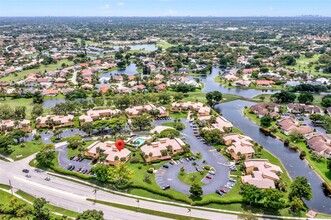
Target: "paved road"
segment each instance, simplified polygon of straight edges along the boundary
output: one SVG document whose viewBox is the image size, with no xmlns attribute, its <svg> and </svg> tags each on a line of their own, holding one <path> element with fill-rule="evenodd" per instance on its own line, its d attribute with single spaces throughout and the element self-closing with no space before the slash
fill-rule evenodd
<svg viewBox="0 0 331 220">
<path fill-rule="evenodd" d="M 186 172 L 196 172 L 195 168 L 191 163 L 196 162 L 201 169 L 204 165 L 209 165 L 215 168 L 216 174 L 210 180 L 204 177 L 202 181 L 206 184 L 202 187 L 204 194 L 208 194 L 215 193 L 215 190 L 224 186 L 228 182 L 229 178 L 229 161 L 225 157 L 215 150 L 212 146 L 205 144 L 200 140 L 195 137 L 191 125 L 187 119 L 183 119 L 180 121 L 186 125 L 186 127 L 181 133 L 185 139 L 185 140 L 191 147 L 191 151 L 195 154 L 198 152 L 200 152 L 202 159 L 196 161 L 191 161 L 187 162 L 186 160 L 182 163 L 174 165 L 169 165 L 169 169 L 162 168 L 158 170 L 155 176 L 156 180 L 160 187 L 167 185 L 169 185 L 174 189 L 185 194 L 189 194 L 190 186 L 184 183 L 178 179 L 178 175 L 181 167 L 185 168 Z M 155 121 L 153 125 L 160 125 L 165 122 L 171 121 L 173 120 L 161 120 L 159 121 Z M 202 160 L 206 160 L 206 164 L 202 164 Z"/>
<path fill-rule="evenodd" d="M 13 188 L 20 189 L 32 195 L 39 197 L 45 197 L 51 204 L 68 209 L 79 212 L 89 209 L 97 209 L 103 211 L 106 219 L 166 219 L 160 217 L 152 216 L 139 213 L 133 211 L 129 211 L 98 204 L 94 204 L 86 200 L 86 198 L 94 198 L 93 187 L 88 186 L 56 177 L 50 176 L 51 180 L 45 182 L 44 177 L 49 176 L 46 172 L 38 173 L 31 168 L 30 169 L 31 178 L 26 178 L 24 173 L 20 170 L 24 168 L 28 168 L 28 162 L 35 156 L 30 156 L 30 157 L 11 163 L 0 161 L 0 183 L 8 184 L 10 178 Z M 183 207 L 179 204 L 175 205 L 161 204 L 150 201 L 140 200 L 139 207 L 187 216 L 188 214 L 187 207 Z M 119 203 L 133 206 L 137 206 L 136 198 L 132 198 L 114 194 L 99 190 L 97 193 L 97 199 L 106 201 Z M 191 215 L 195 217 L 207 219 L 237 219 L 236 215 L 219 213 L 209 211 L 192 209 Z"/>
</svg>

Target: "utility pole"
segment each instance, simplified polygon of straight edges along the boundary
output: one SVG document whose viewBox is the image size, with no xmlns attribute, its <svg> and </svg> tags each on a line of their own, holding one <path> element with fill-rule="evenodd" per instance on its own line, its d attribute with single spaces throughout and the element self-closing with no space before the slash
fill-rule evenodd
<svg viewBox="0 0 331 220">
<path fill-rule="evenodd" d="M 11 191 L 12 196 L 13 194 L 13 189 L 10 178 L 9 180 L 9 183 Z"/>
<path fill-rule="evenodd" d="M 140 205 L 140 200 L 138 198 L 136 201 L 138 205 L 138 211 L 139 213 Z"/>
<path fill-rule="evenodd" d="M 96 194 L 98 190 L 96 187 L 92 192 L 94 193 L 95 197 L 95 204 L 96 202 Z"/>
</svg>

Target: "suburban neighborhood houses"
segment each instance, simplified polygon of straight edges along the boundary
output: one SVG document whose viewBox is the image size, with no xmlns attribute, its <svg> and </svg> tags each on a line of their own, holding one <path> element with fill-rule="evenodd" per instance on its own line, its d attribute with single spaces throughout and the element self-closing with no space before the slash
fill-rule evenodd
<svg viewBox="0 0 331 220">
<path fill-rule="evenodd" d="M 126 219 L 230 219 L 245 218 L 329 218 L 331 214 L 331 37 L 331 21 L 328 17 L 310 16 L 284 17 L 177 17 L 172 15 L 185 13 L 169 10 L 168 17 L 106 17 L 101 14 L 97 17 L 1 17 L 0 22 L 0 158 L 0 198 L 0 218 L 57 219 Z M 133 2 L 125 1 L 98 7 L 112 14 L 128 6 Z M 174 4 L 178 1 L 162 1 L 163 5 Z M 98 2 L 93 2 L 89 11 L 93 11 Z M 91 206 L 93 210 L 83 211 Z"/>
</svg>

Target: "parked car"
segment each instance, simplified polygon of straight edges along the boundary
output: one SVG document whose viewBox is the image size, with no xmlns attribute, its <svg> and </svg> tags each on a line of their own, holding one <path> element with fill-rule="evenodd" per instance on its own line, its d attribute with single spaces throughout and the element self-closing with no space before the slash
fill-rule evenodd
<svg viewBox="0 0 331 220">
<path fill-rule="evenodd" d="M 69 165 L 67 168 L 67 170 L 71 170 L 72 166 L 73 165 Z"/>
<path fill-rule="evenodd" d="M 168 162 L 172 165 L 176 164 L 172 161 Z"/>
<path fill-rule="evenodd" d="M 209 171 L 208 173 L 212 175 L 215 175 L 215 171 Z"/>
<path fill-rule="evenodd" d="M 70 160 L 72 160 L 76 157 L 74 156 L 72 156 L 71 155 Z"/>
<path fill-rule="evenodd" d="M 83 158 L 81 158 L 80 157 L 79 162 L 81 162 L 85 159 Z"/>
<path fill-rule="evenodd" d="M 88 170 L 86 173 L 87 175 L 90 174 L 91 170 Z"/>
<path fill-rule="evenodd" d="M 163 190 L 165 190 L 170 189 L 170 185 L 165 185 L 167 186 L 163 186 L 162 189 Z"/>
<path fill-rule="evenodd" d="M 230 178 L 229 181 L 230 182 L 236 183 L 237 181 L 234 179 Z"/>
<path fill-rule="evenodd" d="M 75 166 L 72 166 L 70 170 L 71 171 L 73 171 L 75 168 Z"/>
<path fill-rule="evenodd" d="M 81 168 L 80 168 L 76 171 L 79 172 L 83 169 Z"/>
<path fill-rule="evenodd" d="M 225 188 L 221 188 L 220 191 L 223 193 L 227 193 L 229 190 Z"/>
<path fill-rule="evenodd" d="M 186 159 L 185 157 L 186 161 L 190 161 L 190 160 L 187 156 Z"/>
<path fill-rule="evenodd" d="M 169 168 L 169 166 L 165 164 L 165 165 L 162 166 L 165 168 Z"/>
<path fill-rule="evenodd" d="M 26 173 L 25 177 L 30 178 L 31 178 L 31 175 L 27 174 Z"/>
<path fill-rule="evenodd" d="M 219 190 L 214 191 L 219 195 L 222 196 L 225 194 Z"/>
<path fill-rule="evenodd" d="M 45 179 L 46 181 L 50 181 L 50 177 L 46 177 Z"/>
<path fill-rule="evenodd" d="M 27 173 L 29 173 L 29 170 L 27 169 L 23 169 L 22 172 Z"/>
<path fill-rule="evenodd" d="M 206 178 L 208 179 L 212 179 L 212 176 L 207 175 Z"/>
</svg>

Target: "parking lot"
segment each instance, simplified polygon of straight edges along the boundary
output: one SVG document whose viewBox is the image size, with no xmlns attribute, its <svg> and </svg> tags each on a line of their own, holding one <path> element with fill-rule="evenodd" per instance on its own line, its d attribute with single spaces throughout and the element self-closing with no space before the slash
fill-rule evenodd
<svg viewBox="0 0 331 220">
<path fill-rule="evenodd" d="M 85 159 L 81 161 L 77 161 L 76 159 L 77 157 L 72 160 L 68 159 L 68 152 L 67 147 L 66 145 L 56 149 L 59 153 L 58 159 L 59 165 L 61 168 L 66 169 L 70 166 L 75 166 L 75 169 L 72 171 L 77 171 L 81 168 L 80 172 L 81 171 L 84 170 L 89 170 L 93 167 L 89 164 L 91 164 L 91 160 Z"/>
<path fill-rule="evenodd" d="M 205 165 L 212 166 L 216 171 L 215 175 L 210 175 L 212 179 L 203 178 L 202 180 L 206 185 L 202 186 L 204 194 L 209 194 L 214 193 L 218 189 L 225 186 L 228 182 L 229 179 L 230 163 L 225 157 L 218 152 L 213 147 L 209 145 L 201 138 L 196 134 L 196 129 L 193 129 L 198 126 L 191 123 L 185 119 L 182 119 L 181 122 L 185 124 L 186 128 L 181 132 L 186 143 L 188 143 L 191 147 L 191 151 L 195 154 L 199 151 L 203 159 L 192 161 L 188 161 L 182 158 L 182 162 L 172 165 L 168 163 L 169 168 L 162 167 L 156 172 L 155 177 L 157 184 L 161 187 L 168 185 L 172 188 L 182 193 L 189 194 L 190 186 L 184 183 L 178 179 L 178 175 L 181 167 L 184 167 L 187 173 L 197 172 L 196 167 L 202 168 Z M 164 123 L 164 120 L 160 121 L 155 121 L 154 124 L 157 125 Z M 192 165 L 195 161 L 196 166 Z M 205 164 L 202 163 L 205 160 Z"/>
</svg>

